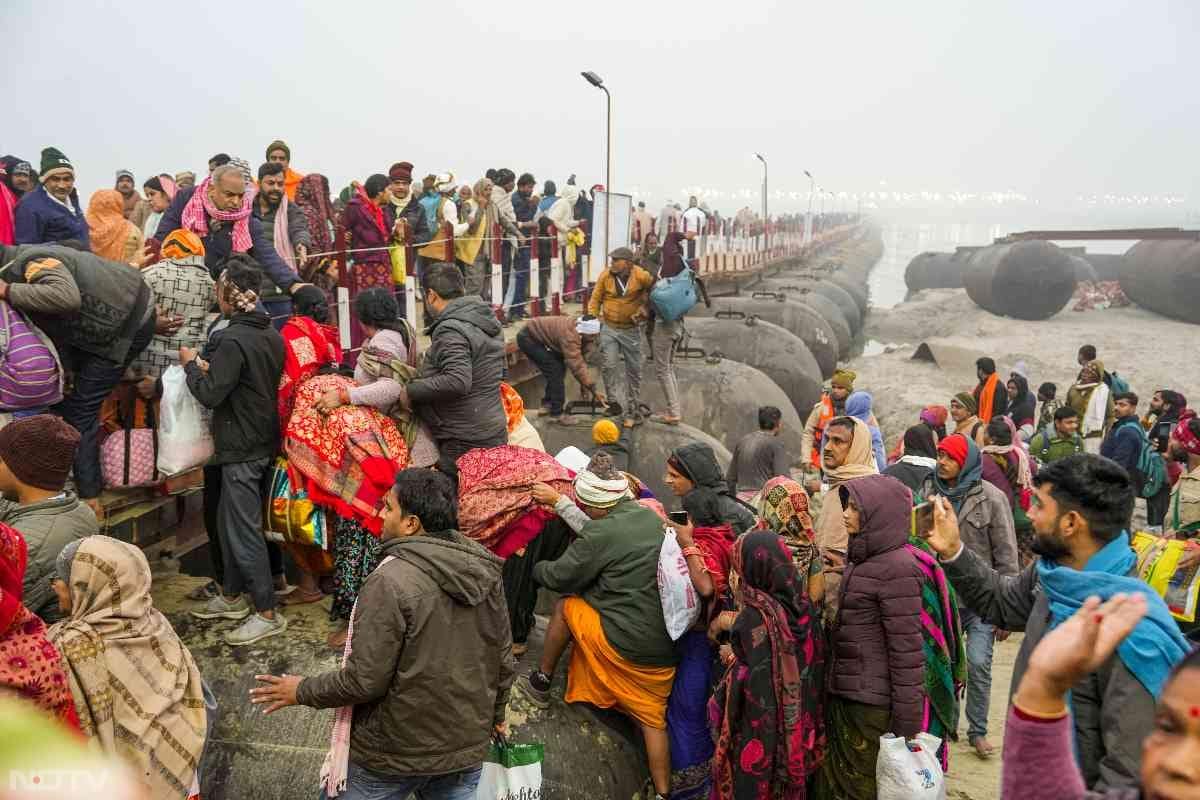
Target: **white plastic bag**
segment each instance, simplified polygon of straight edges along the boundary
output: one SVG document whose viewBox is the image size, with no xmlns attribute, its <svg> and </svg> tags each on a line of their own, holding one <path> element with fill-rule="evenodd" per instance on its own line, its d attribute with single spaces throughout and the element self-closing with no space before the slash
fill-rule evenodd
<svg viewBox="0 0 1200 800">
<path fill-rule="evenodd" d="M 877 761 L 877 800 L 946 800 L 946 789 L 944 775 L 936 753 L 942 740 L 930 734 L 923 732 L 917 735 L 911 744 L 889 733 L 880 737 L 880 746 Z"/>
<path fill-rule="evenodd" d="M 476 800 L 516 800 L 520 798 L 541 798 L 542 780 L 542 765 L 544 758 L 544 749 L 542 744 L 493 744 L 483 763 L 481 776 L 476 792 Z"/>
<path fill-rule="evenodd" d="M 166 369 L 161 378 L 163 389 L 158 416 L 158 446 L 157 469 L 166 476 L 175 475 L 206 463 L 214 452 L 210 412 L 198 402 L 187 387 L 185 370 L 176 364 Z"/>
<path fill-rule="evenodd" d="M 700 612 L 700 599 L 693 585 L 687 563 L 679 545 L 673 528 L 664 525 L 664 539 L 660 552 L 657 574 L 657 579 L 664 619 L 668 633 L 673 641 L 678 639 L 697 622 Z"/>
</svg>

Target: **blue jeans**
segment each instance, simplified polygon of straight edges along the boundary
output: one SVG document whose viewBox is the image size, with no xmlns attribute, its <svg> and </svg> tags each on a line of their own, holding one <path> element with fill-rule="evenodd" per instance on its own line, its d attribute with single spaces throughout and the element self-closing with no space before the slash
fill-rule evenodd
<svg viewBox="0 0 1200 800">
<path fill-rule="evenodd" d="M 529 279 L 530 259 L 530 246 L 527 244 L 514 251 L 513 256 L 509 282 L 507 287 L 503 305 L 506 310 L 510 309 L 513 314 L 520 316 L 527 316 L 526 296 Z"/>
<path fill-rule="evenodd" d="M 968 676 L 966 696 L 966 713 L 968 724 L 968 741 L 975 737 L 987 736 L 994 638 L 994 626 L 985 622 L 971 610 L 962 608 L 962 627 L 967 637 L 966 650 L 968 665 Z"/>
<path fill-rule="evenodd" d="M 407 800 L 413 794 L 417 800 L 474 800 L 483 765 L 458 772 L 436 776 L 387 776 L 372 772 L 350 762 L 346 789 L 338 796 L 337 800 Z M 319 800 L 328 800 L 327 794 L 322 790 Z"/>
</svg>

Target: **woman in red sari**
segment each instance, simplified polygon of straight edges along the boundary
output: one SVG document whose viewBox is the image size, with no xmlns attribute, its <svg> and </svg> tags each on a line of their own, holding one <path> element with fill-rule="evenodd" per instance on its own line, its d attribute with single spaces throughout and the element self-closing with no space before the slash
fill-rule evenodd
<svg viewBox="0 0 1200 800">
<path fill-rule="evenodd" d="M 325 508 L 333 540 L 333 601 L 330 619 L 337 625 L 328 640 L 331 647 L 343 648 L 348 622 L 361 585 L 379 561 L 382 501 L 397 472 L 409 465 L 409 450 L 394 421 L 373 407 L 343 404 L 330 408 L 319 401 L 330 393 L 348 398 L 355 382 L 335 372 L 339 350 L 335 330 L 320 322 L 325 295 L 314 288 L 312 308 L 297 301 L 298 316 L 291 318 L 281 331 L 285 341 L 285 367 L 280 389 L 280 416 L 284 424 L 284 446 L 293 487 L 302 487 L 314 503 Z M 301 586 L 294 602 L 313 602 L 315 586 Z"/>
<path fill-rule="evenodd" d="M 23 583 L 27 562 L 27 547 L 23 536 L 14 528 L 0 522 L 0 696 L 10 695 L 24 699 L 77 732 L 80 725 L 61 655 L 54 645 L 47 639 L 45 623 L 22 604 Z"/>
</svg>

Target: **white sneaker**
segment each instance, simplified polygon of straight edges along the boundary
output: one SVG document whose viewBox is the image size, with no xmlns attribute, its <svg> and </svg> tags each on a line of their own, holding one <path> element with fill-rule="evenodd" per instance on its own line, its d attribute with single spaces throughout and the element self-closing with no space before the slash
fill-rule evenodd
<svg viewBox="0 0 1200 800">
<path fill-rule="evenodd" d="M 219 593 L 210 599 L 202 609 L 195 609 L 190 612 L 193 616 L 200 619 L 222 619 L 241 620 L 250 615 L 251 611 L 249 604 L 244 596 L 240 596 L 232 603 Z"/>
<path fill-rule="evenodd" d="M 277 609 L 274 619 L 269 619 L 257 613 L 253 614 L 242 625 L 224 635 L 225 643 L 231 646 L 239 646 L 251 644 L 271 636 L 284 632 L 287 627 L 287 621 Z"/>
</svg>

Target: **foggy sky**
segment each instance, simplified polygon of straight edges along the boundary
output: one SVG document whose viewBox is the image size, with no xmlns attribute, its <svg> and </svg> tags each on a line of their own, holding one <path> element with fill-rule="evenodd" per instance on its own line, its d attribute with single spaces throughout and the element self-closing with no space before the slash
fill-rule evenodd
<svg viewBox="0 0 1200 800">
<path fill-rule="evenodd" d="M 42 146 L 58 145 L 76 165 L 81 195 L 112 185 L 113 171 L 127 166 L 139 177 L 188 169 L 203 173 L 208 156 L 221 150 L 260 164 L 268 141 L 287 140 L 297 169 L 328 174 L 335 193 L 347 182 L 409 159 L 419 175 L 451 169 L 461 182 L 474 182 L 487 168 L 505 166 L 562 182 L 574 171 L 585 186 L 604 181 L 604 95 L 580 78 L 581 69 L 598 72 L 613 92 L 613 189 L 642 195 L 655 208 L 695 186 L 721 193 L 709 202 L 725 211 L 759 203 L 760 151 L 770 163 L 772 210 L 804 210 L 809 185 L 804 168 L 830 191 L 1016 192 L 1047 204 L 1084 194 L 1176 195 L 1193 211 L 1200 193 L 1194 155 L 1200 108 L 1195 99 L 1200 11 L 1194 2 L 1092 0 L 977 2 L 651 2 L 366 2 L 290 3 L 10 0 L 6 5 L 5 123 L 0 130 L 0 149 L 37 163 Z"/>
</svg>

